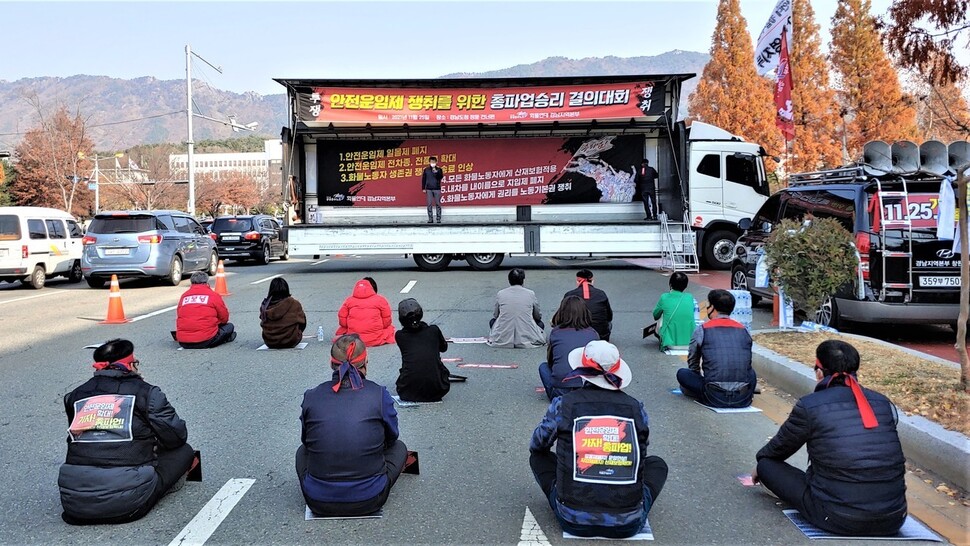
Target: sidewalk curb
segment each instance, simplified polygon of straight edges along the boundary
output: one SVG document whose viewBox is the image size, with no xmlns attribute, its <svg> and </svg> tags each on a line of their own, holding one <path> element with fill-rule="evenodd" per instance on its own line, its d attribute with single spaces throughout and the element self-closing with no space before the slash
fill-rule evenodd
<svg viewBox="0 0 970 546">
<path fill-rule="evenodd" d="M 958 432 L 947 430 L 938 424 L 920 416 L 908 416 L 900 410 L 897 430 L 905 455 L 918 466 L 934 472 L 960 488 L 970 489 L 970 438 Z M 759 377 L 796 397 L 800 397 L 815 391 L 816 381 L 811 368 L 755 343 L 752 349 L 753 355 L 752 364 Z M 932 356 L 910 350 L 922 357 L 934 360 Z"/>
</svg>

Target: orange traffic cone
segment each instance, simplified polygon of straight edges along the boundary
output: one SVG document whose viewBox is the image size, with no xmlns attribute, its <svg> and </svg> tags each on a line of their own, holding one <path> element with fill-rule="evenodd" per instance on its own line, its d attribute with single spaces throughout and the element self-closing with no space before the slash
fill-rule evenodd
<svg viewBox="0 0 970 546">
<path fill-rule="evenodd" d="M 228 290 L 225 275 L 223 261 L 219 259 L 217 270 L 215 284 L 215 293 L 221 296 L 228 296 L 232 294 Z"/>
<path fill-rule="evenodd" d="M 119 283 L 117 275 L 112 275 L 111 279 L 107 317 L 104 321 L 99 322 L 99 324 L 123 324 L 131 321 L 126 319 L 121 298 Z"/>
</svg>

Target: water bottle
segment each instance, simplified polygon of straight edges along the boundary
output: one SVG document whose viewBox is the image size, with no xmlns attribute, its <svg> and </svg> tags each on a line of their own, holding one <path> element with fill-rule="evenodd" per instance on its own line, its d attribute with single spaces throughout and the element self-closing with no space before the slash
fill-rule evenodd
<svg viewBox="0 0 970 546">
<path fill-rule="evenodd" d="M 316 335 L 318 341 L 321 342 L 325 341 L 325 334 L 323 326 L 322 325 L 318 327 Z"/>
<path fill-rule="evenodd" d="M 700 310 L 698 302 L 694 298 L 693 307 L 693 315 L 695 322 L 695 323 L 700 321 Z"/>
</svg>

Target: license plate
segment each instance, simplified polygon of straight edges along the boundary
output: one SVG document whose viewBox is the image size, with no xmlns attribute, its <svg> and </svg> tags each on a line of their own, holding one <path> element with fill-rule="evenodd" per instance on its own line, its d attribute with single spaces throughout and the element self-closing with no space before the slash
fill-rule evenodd
<svg viewBox="0 0 970 546">
<path fill-rule="evenodd" d="M 129 249 L 125 248 L 109 248 L 104 250 L 104 255 L 129 255 Z"/>
<path fill-rule="evenodd" d="M 223 236 L 222 239 L 224 241 L 240 241 L 239 236 Z"/>
<path fill-rule="evenodd" d="M 919 283 L 921 287 L 961 287 L 961 281 L 960 277 L 954 276 L 922 276 Z"/>
</svg>

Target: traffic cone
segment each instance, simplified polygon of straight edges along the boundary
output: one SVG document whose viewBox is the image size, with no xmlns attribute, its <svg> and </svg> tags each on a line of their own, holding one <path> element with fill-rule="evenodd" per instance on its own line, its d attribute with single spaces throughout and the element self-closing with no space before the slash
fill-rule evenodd
<svg viewBox="0 0 970 546">
<path fill-rule="evenodd" d="M 215 293 L 221 296 L 228 296 L 232 294 L 228 290 L 225 275 L 223 261 L 219 259 L 217 270 L 215 284 Z"/>
<path fill-rule="evenodd" d="M 104 321 L 99 322 L 99 324 L 121 324 L 131 322 L 125 316 L 122 303 L 119 283 L 117 275 L 112 275 L 111 279 L 107 317 Z"/>
</svg>

